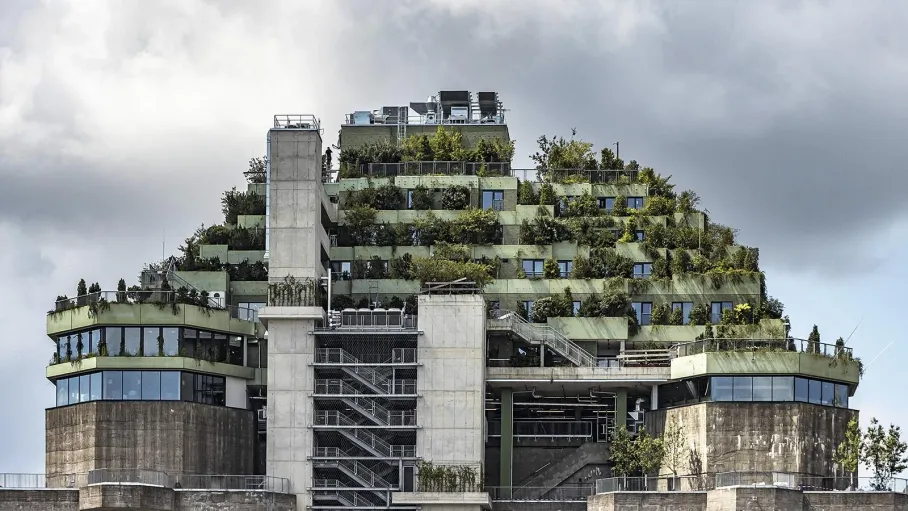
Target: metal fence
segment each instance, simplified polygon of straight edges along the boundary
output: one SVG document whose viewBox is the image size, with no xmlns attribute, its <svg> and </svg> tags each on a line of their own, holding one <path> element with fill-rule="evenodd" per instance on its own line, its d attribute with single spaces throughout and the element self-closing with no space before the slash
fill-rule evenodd
<svg viewBox="0 0 908 511">
<path fill-rule="evenodd" d="M 499 176 L 513 176 L 509 162 L 477 162 L 455 161 L 412 161 L 410 162 L 388 163 L 370 163 L 359 165 L 359 171 L 365 176 L 378 177 L 434 175 Z"/>
<path fill-rule="evenodd" d="M 803 491 L 859 491 L 870 492 L 877 491 L 903 493 L 908 494 L 908 479 L 900 478 L 890 478 L 885 480 L 869 477 L 825 477 L 806 474 L 786 472 L 724 472 L 696 475 L 645 477 L 617 477 L 598 479 L 595 486 L 596 494 L 626 491 L 690 491 L 711 490 L 717 488 L 741 486 L 754 487 L 776 487 L 797 489 Z"/>
<path fill-rule="evenodd" d="M 697 491 L 713 488 L 710 479 L 704 475 L 684 475 L 686 476 L 634 477 L 615 477 L 596 480 L 596 494 L 627 491 Z"/>
<path fill-rule="evenodd" d="M 852 356 L 852 348 L 845 346 L 838 346 L 833 344 L 815 343 L 802 339 L 761 339 L 739 338 L 715 338 L 680 344 L 674 348 L 676 356 L 680 357 L 704 353 L 735 351 L 767 351 L 812 353 L 832 358 L 848 358 Z"/>
<path fill-rule="evenodd" d="M 575 485 L 561 486 L 553 488 L 537 487 L 486 487 L 485 490 L 490 496 L 493 501 L 548 501 L 567 502 L 586 501 L 588 497 L 594 494 L 594 485 L 590 484 L 588 485 Z"/>
<path fill-rule="evenodd" d="M 92 306 L 93 313 L 102 314 L 113 304 L 153 304 L 163 308 L 173 305 L 193 305 L 212 310 L 228 310 L 232 318 L 254 322 L 258 321 L 258 307 L 241 307 L 224 304 L 225 296 L 211 296 L 204 298 L 198 295 L 192 295 L 188 292 L 146 289 L 135 291 L 100 291 L 67 299 L 57 300 L 53 310 L 50 314 L 59 313 L 79 307 Z"/>
<path fill-rule="evenodd" d="M 97 469 L 86 473 L 54 475 L 13 473 L 0 474 L 0 488 L 7 489 L 70 488 L 78 488 L 94 484 L 139 484 L 189 490 L 255 490 L 279 493 L 290 493 L 290 484 L 288 479 L 284 478 L 255 475 L 214 475 L 170 474 L 160 471 L 133 469 Z"/>
</svg>

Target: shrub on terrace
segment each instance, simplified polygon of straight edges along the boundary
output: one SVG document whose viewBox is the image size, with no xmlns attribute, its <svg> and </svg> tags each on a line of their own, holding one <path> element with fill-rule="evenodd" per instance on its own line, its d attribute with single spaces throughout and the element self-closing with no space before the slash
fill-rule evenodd
<svg viewBox="0 0 908 511">
<path fill-rule="evenodd" d="M 594 217 L 599 216 L 600 210 L 598 202 L 588 191 L 584 191 L 584 193 L 578 197 L 575 197 L 573 201 L 568 202 L 562 213 L 563 217 Z"/>
<path fill-rule="evenodd" d="M 626 196 L 620 194 L 615 197 L 612 210 L 611 211 L 611 215 L 620 217 L 628 215 L 627 200 Z"/>
<path fill-rule="evenodd" d="M 411 209 L 418 210 L 429 210 L 433 209 L 433 198 L 432 191 L 424 185 L 419 185 L 412 190 L 411 200 L 412 202 Z"/>
<path fill-rule="evenodd" d="M 534 190 L 532 182 L 525 180 L 518 185 L 518 205 L 532 205 L 539 204 L 539 196 Z"/>
<path fill-rule="evenodd" d="M 233 225 L 237 223 L 238 215 L 264 215 L 266 210 L 265 197 L 249 191 L 238 191 L 235 187 L 228 191 L 224 192 L 221 201 L 222 209 L 225 219 L 225 223 Z"/>
<path fill-rule="evenodd" d="M 533 322 L 542 323 L 546 322 L 549 317 L 573 317 L 573 300 L 570 289 L 565 287 L 564 294 L 549 296 L 534 301 L 531 313 Z"/>
<path fill-rule="evenodd" d="M 444 189 L 442 196 L 442 208 L 446 210 L 462 210 L 467 208 L 470 204 L 470 195 L 469 188 L 463 185 L 455 185 Z"/>
</svg>

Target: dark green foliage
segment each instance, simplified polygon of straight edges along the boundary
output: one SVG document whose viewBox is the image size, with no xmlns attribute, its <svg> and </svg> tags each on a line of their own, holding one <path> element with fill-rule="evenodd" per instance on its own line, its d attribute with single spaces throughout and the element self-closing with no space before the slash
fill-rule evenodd
<svg viewBox="0 0 908 511">
<path fill-rule="evenodd" d="M 545 205 L 554 205 L 557 203 L 558 199 L 554 191 L 554 188 L 551 183 L 544 183 L 540 186 L 539 197 L 539 204 L 544 206 Z"/>
<path fill-rule="evenodd" d="M 573 230 L 565 223 L 548 215 L 541 207 L 540 210 L 532 222 L 525 220 L 521 223 L 520 230 L 520 243 L 531 245 L 546 245 L 563 241 L 569 241 L 573 239 Z"/>
<path fill-rule="evenodd" d="M 690 324 L 697 325 L 704 325 L 708 323 L 710 319 L 710 311 L 707 305 L 700 303 L 693 306 L 689 314 L 689 318 Z"/>
<path fill-rule="evenodd" d="M 267 268 L 262 261 L 257 261 L 251 264 L 247 259 L 238 264 L 230 265 L 225 265 L 231 280 L 232 281 L 267 281 L 268 277 L 268 273 Z"/>
<path fill-rule="evenodd" d="M 652 263 L 652 270 L 651 277 L 657 279 L 670 279 L 671 277 L 670 266 L 668 260 L 665 258 L 660 257 L 654 259 Z"/>
<path fill-rule="evenodd" d="M 611 211 L 611 215 L 620 217 L 628 215 L 627 200 L 626 196 L 622 195 L 617 195 L 614 200 L 613 207 Z"/>
<path fill-rule="evenodd" d="M 578 314 L 582 317 L 636 317 L 631 304 L 631 300 L 628 294 L 621 292 L 609 292 L 602 295 L 592 295 L 582 301 Z"/>
<path fill-rule="evenodd" d="M 341 151 L 338 159 L 340 166 L 340 178 L 358 177 L 361 176 L 361 171 L 360 166 L 369 163 L 399 163 L 402 159 L 402 150 L 395 144 L 385 141 L 369 143 L 359 147 L 350 147 L 346 148 Z"/>
<path fill-rule="evenodd" d="M 444 189 L 442 196 L 442 209 L 447 210 L 462 210 L 467 208 L 470 203 L 470 193 L 468 187 L 461 185 L 455 185 Z"/>
<path fill-rule="evenodd" d="M 237 223 L 237 219 L 238 215 L 264 215 L 266 207 L 265 201 L 265 197 L 249 191 L 238 191 L 235 187 L 228 191 L 224 192 L 221 201 L 222 209 L 225 219 L 225 223 L 233 225 Z"/>
<path fill-rule="evenodd" d="M 593 269 L 594 278 L 607 278 L 616 277 L 631 278 L 633 275 L 633 269 L 634 261 L 618 254 L 613 249 L 603 248 L 592 248 L 590 255 L 590 264 Z"/>
<path fill-rule="evenodd" d="M 366 206 L 357 206 L 345 210 L 345 218 L 343 224 L 347 227 L 350 238 L 353 245 L 371 245 L 373 241 L 375 230 L 374 221 L 376 217 L 377 213 L 376 209 Z"/>
<path fill-rule="evenodd" d="M 671 316 L 670 306 L 665 304 L 657 304 L 652 307 L 651 314 L 651 324 L 656 325 L 668 325 L 670 321 L 670 314 Z"/>
<path fill-rule="evenodd" d="M 419 185 L 412 190 L 411 199 L 412 202 L 411 209 L 416 210 L 429 210 L 433 209 L 433 198 L 431 190 L 423 185 Z"/>
<path fill-rule="evenodd" d="M 565 288 L 563 294 L 555 295 L 542 298 L 534 301 L 532 309 L 532 322 L 542 323 L 546 322 L 549 317 L 573 317 L 573 299 L 570 288 Z"/>
<path fill-rule="evenodd" d="M 85 280 L 81 278 L 77 285 L 77 291 L 76 296 L 83 296 L 88 294 L 87 286 Z"/>
<path fill-rule="evenodd" d="M 590 193 L 585 191 L 581 196 L 575 197 L 573 201 L 568 202 L 566 207 L 562 213 L 562 216 L 569 217 L 594 217 L 599 216 L 600 210 L 597 199 L 594 198 Z"/>
<path fill-rule="evenodd" d="M 403 300 L 397 296 L 392 296 L 386 304 L 388 308 L 392 308 L 403 309 L 405 304 Z"/>
<path fill-rule="evenodd" d="M 527 180 L 520 182 L 518 186 L 518 205 L 530 205 L 539 204 L 539 197 L 533 187 L 533 183 Z"/>
<path fill-rule="evenodd" d="M 412 279 L 412 264 L 413 260 L 411 254 L 406 253 L 401 256 L 391 259 L 390 264 L 389 277 L 393 279 Z"/>
<path fill-rule="evenodd" d="M 266 183 L 266 168 L 267 162 L 264 157 L 259 158 L 253 157 L 249 162 L 248 170 L 243 173 L 249 183 L 255 183 L 262 184 Z"/>
<path fill-rule="evenodd" d="M 381 257 L 376 255 L 371 257 L 368 263 L 365 275 L 365 278 L 370 279 L 382 279 L 387 277 L 387 263 L 381 259 Z"/>
<path fill-rule="evenodd" d="M 357 191 L 352 190 L 348 192 L 344 206 L 347 209 L 358 207 L 364 207 L 379 210 L 396 210 L 401 208 L 403 204 L 403 194 L 400 188 L 392 183 L 387 183 L 379 187 L 374 187 L 370 186 Z"/>
<path fill-rule="evenodd" d="M 547 279 L 555 279 L 560 278 L 560 269 L 558 263 L 555 259 L 549 258 L 544 261 L 543 268 L 543 277 Z"/>
<path fill-rule="evenodd" d="M 689 213 L 694 212 L 699 204 L 700 200 L 699 196 L 693 190 L 686 190 L 677 195 L 676 206 L 678 213 Z"/>
</svg>

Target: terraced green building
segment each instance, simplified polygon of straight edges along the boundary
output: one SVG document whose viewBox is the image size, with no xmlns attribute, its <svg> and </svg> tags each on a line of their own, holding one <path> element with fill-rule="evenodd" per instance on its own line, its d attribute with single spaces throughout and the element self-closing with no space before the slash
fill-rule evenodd
<svg viewBox="0 0 908 511">
<path fill-rule="evenodd" d="M 250 165 L 248 189 L 224 194 L 225 223 L 196 231 L 174 258 L 148 266 L 137 286 L 81 288 L 75 300 L 61 296 L 48 317 L 48 334 L 56 345 L 46 376 L 57 386 L 57 407 L 47 410 L 47 476 L 64 479 L 102 469 L 159 471 L 178 478 L 185 489 L 194 476 L 255 475 L 296 495 L 298 509 L 432 508 L 428 494 L 489 495 L 454 505 L 522 509 L 534 502 L 561 501 L 562 508 L 583 508 L 596 480 L 613 475 L 612 447 L 616 432 L 655 436 L 678 431 L 685 462 L 658 461 L 652 472 L 673 476 L 669 485 L 689 484 L 685 477 L 730 472 L 780 472 L 832 481 L 843 473 L 830 456 L 856 412 L 847 406 L 859 382 L 860 363 L 846 346 L 791 338 L 781 304 L 769 296 L 757 249 L 736 244 L 735 230 L 717 223 L 701 210 L 696 192 L 681 192 L 657 172 L 578 140 L 540 138 L 533 170 L 512 168 L 514 148 L 497 92 L 443 91 L 423 102 L 349 114 L 340 130 L 338 155 L 323 147 L 321 123 L 312 116 L 276 116 L 267 138 L 268 156 Z"/>
</svg>

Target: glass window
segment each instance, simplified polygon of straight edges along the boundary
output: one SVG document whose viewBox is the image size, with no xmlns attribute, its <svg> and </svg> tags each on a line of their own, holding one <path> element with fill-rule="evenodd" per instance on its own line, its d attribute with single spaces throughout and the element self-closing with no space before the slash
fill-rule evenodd
<svg viewBox="0 0 908 511">
<path fill-rule="evenodd" d="M 101 372 L 95 372 L 90 375 L 90 400 L 94 401 L 102 399 L 102 384 L 103 380 Z"/>
<path fill-rule="evenodd" d="M 119 400 L 123 398 L 123 391 L 122 387 L 123 379 L 121 371 L 104 371 L 103 374 L 104 383 L 103 394 L 103 399 L 108 400 Z"/>
<path fill-rule="evenodd" d="M 176 356 L 179 352 L 179 328 L 175 327 L 162 327 L 162 334 L 164 343 L 163 347 L 165 356 Z"/>
<path fill-rule="evenodd" d="M 249 367 L 260 367 L 259 362 L 259 342 L 248 342 L 247 345 L 247 350 L 246 365 Z"/>
<path fill-rule="evenodd" d="M 563 260 L 558 262 L 559 270 L 561 278 L 569 278 L 572 271 L 573 262 L 570 260 Z"/>
<path fill-rule="evenodd" d="M 79 389 L 80 381 L 79 377 L 73 377 L 69 379 L 69 404 L 79 403 L 80 399 L 80 394 Z"/>
<path fill-rule="evenodd" d="M 183 330 L 183 338 L 181 342 L 181 352 L 183 356 L 190 357 L 195 356 L 197 349 L 197 330 L 193 329 L 185 328 Z"/>
<path fill-rule="evenodd" d="M 645 231 L 643 230 L 636 230 L 635 232 L 635 236 L 637 241 L 644 241 L 645 237 Z"/>
<path fill-rule="evenodd" d="M 264 368 L 268 367 L 268 341 L 263 339 L 259 341 L 259 367 Z"/>
<path fill-rule="evenodd" d="M 530 300 L 531 301 L 524 301 L 524 308 L 528 319 L 532 321 L 532 310 L 534 301 Z"/>
<path fill-rule="evenodd" d="M 191 373 L 185 373 L 181 373 L 181 387 L 180 396 L 182 401 L 193 401 L 195 394 L 195 375 Z"/>
<path fill-rule="evenodd" d="M 652 263 L 635 263 L 633 270 L 633 278 L 649 278 L 652 272 Z"/>
<path fill-rule="evenodd" d="M 58 354 L 61 361 L 66 360 L 69 342 L 69 336 L 58 336 Z"/>
<path fill-rule="evenodd" d="M 407 209 L 412 209 L 413 207 L 413 190 L 407 190 Z"/>
<path fill-rule="evenodd" d="M 773 382 L 772 397 L 773 401 L 794 401 L 794 377 L 772 377 Z"/>
<path fill-rule="evenodd" d="M 225 382 L 223 377 L 219 377 L 206 375 L 196 375 L 195 392 L 196 396 L 195 401 L 201 403 L 219 405 L 223 406 L 225 402 Z"/>
<path fill-rule="evenodd" d="M 632 209 L 642 209 L 644 206 L 644 197 L 627 197 L 627 208 Z"/>
<path fill-rule="evenodd" d="M 822 382 L 821 404 L 829 406 L 833 406 L 835 399 L 835 384 L 828 382 Z"/>
<path fill-rule="evenodd" d="M 482 209 L 491 209 L 499 211 L 503 210 L 503 191 L 494 190 L 486 190 L 482 192 Z"/>
<path fill-rule="evenodd" d="M 753 377 L 753 401 L 773 401 L 773 396 L 772 392 L 773 386 L 772 377 Z"/>
<path fill-rule="evenodd" d="M 541 277 L 543 274 L 543 260 L 539 259 L 526 259 L 522 261 L 522 267 L 527 277 Z"/>
<path fill-rule="evenodd" d="M 734 401 L 752 401 L 753 397 L 753 382 L 751 377 L 734 377 Z"/>
<path fill-rule="evenodd" d="M 835 399 L 834 406 L 846 408 L 848 407 L 849 389 L 847 385 L 836 384 L 835 389 Z"/>
<path fill-rule="evenodd" d="M 809 391 L 808 380 L 805 378 L 795 378 L 794 400 L 800 402 L 809 402 Z"/>
<path fill-rule="evenodd" d="M 159 371 L 141 371 L 141 380 L 142 390 L 141 399 L 146 400 L 160 400 L 161 396 L 161 376 Z"/>
<path fill-rule="evenodd" d="M 652 302 L 633 302 L 632 306 L 635 312 L 636 318 L 639 325 L 649 325 L 651 321 Z"/>
<path fill-rule="evenodd" d="M 682 324 L 685 325 L 689 324 L 690 320 L 689 316 L 693 306 L 693 302 L 672 302 L 672 310 L 681 309 L 682 313 Z"/>
<path fill-rule="evenodd" d="M 722 316 L 722 311 L 733 308 L 732 302 L 711 302 L 711 323 L 716 324 L 720 324 Z"/>
<path fill-rule="evenodd" d="M 711 377 L 711 397 L 713 401 L 732 401 L 734 397 L 733 388 L 734 390 L 734 379 L 731 377 Z"/>
<path fill-rule="evenodd" d="M 822 400 L 822 383 L 817 380 L 808 380 L 808 401 L 813 404 L 821 404 Z"/>
<path fill-rule="evenodd" d="M 68 379 L 64 378 L 56 381 L 56 406 L 63 406 L 67 405 L 69 400 L 68 387 Z"/>
<path fill-rule="evenodd" d="M 122 331 L 122 327 L 107 327 L 105 331 L 107 351 L 109 356 L 117 356 L 121 355 L 120 348 L 121 350 Z"/>
<path fill-rule="evenodd" d="M 140 400 L 141 398 L 142 385 L 141 380 L 142 380 L 140 371 L 124 371 L 122 374 L 122 385 L 123 393 L 122 395 L 124 400 Z"/>
<path fill-rule="evenodd" d="M 243 344 L 244 338 L 241 336 L 231 336 L 229 339 L 227 358 L 227 362 L 234 365 L 243 365 Z"/>
<path fill-rule="evenodd" d="M 90 380 L 90 375 L 85 375 L 79 376 L 79 388 L 80 386 L 79 401 L 82 402 L 88 402 L 90 394 L 91 387 Z"/>
<path fill-rule="evenodd" d="M 127 355 L 136 356 L 140 354 L 141 342 L 141 329 L 137 327 L 125 327 L 124 330 L 125 354 Z"/>
<path fill-rule="evenodd" d="M 610 211 L 614 208 L 614 203 L 615 197 L 600 197 L 598 200 L 600 208 L 605 209 L 606 211 Z"/>
<path fill-rule="evenodd" d="M 227 362 L 228 344 L 228 340 L 226 334 L 218 333 L 213 333 L 213 345 L 215 350 L 214 361 L 219 362 Z"/>
<path fill-rule="evenodd" d="M 573 301 L 572 304 L 572 312 L 574 316 L 578 316 L 581 305 L 581 301 Z"/>
<path fill-rule="evenodd" d="M 180 387 L 181 385 L 180 372 L 176 371 L 162 371 L 160 374 L 160 399 L 165 400 L 180 400 Z"/>
<path fill-rule="evenodd" d="M 161 349 L 160 343 L 163 339 L 161 337 L 161 327 L 145 327 L 143 335 L 143 356 L 159 356 Z"/>
<path fill-rule="evenodd" d="M 100 345 L 102 341 L 102 333 L 101 329 L 90 330 L 90 353 L 99 354 Z"/>
</svg>

